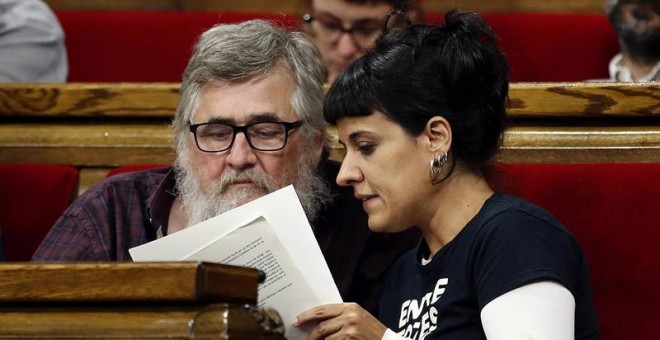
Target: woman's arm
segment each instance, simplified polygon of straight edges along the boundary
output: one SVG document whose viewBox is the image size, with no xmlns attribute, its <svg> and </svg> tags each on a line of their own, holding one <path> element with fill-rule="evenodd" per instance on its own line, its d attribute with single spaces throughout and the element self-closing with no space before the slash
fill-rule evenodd
<svg viewBox="0 0 660 340">
<path fill-rule="evenodd" d="M 483 308 L 481 312 L 482 323 L 486 336 L 490 340 L 504 339 L 509 340 L 523 339 L 546 340 L 574 340 L 575 302 L 574 298 L 570 291 L 560 284 L 553 281 L 542 281 L 523 286 L 508 292 L 494 299 Z"/>
</svg>

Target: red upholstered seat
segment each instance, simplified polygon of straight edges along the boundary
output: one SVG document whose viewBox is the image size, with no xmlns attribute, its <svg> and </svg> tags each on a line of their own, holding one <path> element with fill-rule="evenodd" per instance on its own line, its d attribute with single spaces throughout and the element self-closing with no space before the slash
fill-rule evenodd
<svg viewBox="0 0 660 340">
<path fill-rule="evenodd" d="M 580 242 L 589 261 L 595 302 L 599 314 L 600 324 L 604 340 L 637 339 L 650 339 L 660 334 L 660 274 L 658 242 L 660 238 L 660 164 L 515 164 L 502 166 L 501 189 L 516 194 L 547 209 L 563 222 L 574 234 Z"/>
<path fill-rule="evenodd" d="M 546 13 L 484 13 L 483 17 L 493 28 L 499 37 L 500 45 L 508 57 L 511 65 L 511 81 L 524 82 L 582 81 L 596 79 L 608 79 L 608 62 L 619 51 L 616 35 L 604 14 Z M 429 22 L 436 23 L 443 17 L 440 13 L 432 13 L 428 15 Z"/>
<path fill-rule="evenodd" d="M 238 22 L 254 18 L 260 18 L 279 22 L 288 27 L 296 25 L 292 16 L 275 13 L 234 13 L 188 12 L 132 11 L 69 11 L 63 10 L 56 13 L 65 32 L 69 64 L 68 82 L 179 82 L 192 50 L 194 44 L 199 34 L 218 23 Z"/>
<path fill-rule="evenodd" d="M 298 28 L 298 17 L 292 14 L 247 12 L 243 13 L 128 11 L 71 11 L 61 10 L 56 12 L 65 32 L 70 69 L 68 82 L 179 82 L 195 41 L 200 33 L 218 23 L 240 22 L 248 19 L 259 18 L 277 21 L 288 27 Z M 517 82 L 577 81 L 608 78 L 608 62 L 618 51 L 616 36 L 604 14 L 544 13 L 483 13 L 484 17 L 494 28 L 500 39 L 501 45 L 511 61 L 511 80 Z M 439 23 L 443 13 L 428 13 L 427 18 L 429 23 Z"/>
<path fill-rule="evenodd" d="M 78 176 L 78 171 L 74 166 L 60 165 L 18 164 L 0 164 L 0 226 L 4 240 L 4 248 L 7 261 L 29 261 L 46 234 L 55 222 L 71 202 L 77 190 Z"/>
</svg>

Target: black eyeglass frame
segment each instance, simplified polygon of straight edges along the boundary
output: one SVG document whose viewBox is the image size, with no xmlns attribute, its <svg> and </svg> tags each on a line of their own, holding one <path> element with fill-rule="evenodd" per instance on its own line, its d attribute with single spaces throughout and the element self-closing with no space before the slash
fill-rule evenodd
<svg viewBox="0 0 660 340">
<path fill-rule="evenodd" d="M 338 25 L 335 28 L 339 31 L 338 40 L 342 33 L 348 33 L 351 38 L 355 44 L 361 48 L 366 48 L 362 42 L 357 38 L 354 32 L 360 30 L 360 28 L 354 26 L 348 29 L 344 28 L 343 24 L 340 20 Z M 310 25 L 316 20 L 311 13 L 305 13 L 302 18 L 304 23 Z M 374 35 L 378 31 L 377 33 L 381 34 L 383 32 L 381 27 L 381 29 L 374 30 Z"/>
<path fill-rule="evenodd" d="M 208 122 L 189 125 L 189 129 L 193 134 L 196 145 L 200 151 L 210 153 L 222 152 L 231 149 L 235 140 L 236 136 L 239 132 L 243 133 L 248 143 L 252 149 L 260 151 L 278 151 L 283 149 L 286 145 L 288 141 L 289 132 L 302 126 L 304 122 L 300 121 L 288 122 L 279 122 L 275 121 L 269 122 L 267 121 L 263 122 L 259 122 L 238 126 L 224 123 Z M 274 149 L 264 149 L 255 147 L 252 142 L 248 129 L 253 126 L 265 123 L 282 125 L 285 129 L 284 134 L 284 141 L 281 147 Z M 197 130 L 200 126 L 204 126 L 206 125 L 224 125 L 232 128 L 232 132 L 233 132 L 231 141 L 225 149 L 209 151 L 210 150 L 204 150 L 199 144 L 197 134 Z"/>
</svg>

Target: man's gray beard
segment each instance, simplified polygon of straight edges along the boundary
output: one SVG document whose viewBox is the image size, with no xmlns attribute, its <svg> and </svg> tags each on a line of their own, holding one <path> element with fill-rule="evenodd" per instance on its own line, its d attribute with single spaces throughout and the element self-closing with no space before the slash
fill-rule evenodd
<svg viewBox="0 0 660 340">
<path fill-rule="evenodd" d="M 179 157 L 175 166 L 177 192 L 182 203 L 183 209 L 188 221 L 186 227 L 193 225 L 223 213 L 257 198 L 272 192 L 280 188 L 272 177 L 266 174 L 250 169 L 239 171 L 228 168 L 221 175 L 210 187 L 203 190 L 200 185 L 185 157 Z M 292 167 L 298 173 L 284 173 L 284 185 L 293 184 L 302 206 L 312 227 L 320 211 L 332 198 L 330 187 L 315 169 L 309 166 L 308 157 L 303 157 L 300 166 Z M 236 188 L 230 187 L 231 183 L 249 181 L 254 184 L 248 188 L 240 186 Z"/>
</svg>

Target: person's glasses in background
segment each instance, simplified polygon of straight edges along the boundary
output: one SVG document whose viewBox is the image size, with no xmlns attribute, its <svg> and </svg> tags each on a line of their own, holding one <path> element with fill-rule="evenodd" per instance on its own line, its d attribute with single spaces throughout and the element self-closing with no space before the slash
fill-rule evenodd
<svg viewBox="0 0 660 340">
<path fill-rule="evenodd" d="M 308 13 L 303 16 L 304 22 L 311 26 L 313 33 L 320 39 L 327 43 L 333 44 L 340 40 L 341 35 L 345 33 L 349 34 L 357 47 L 364 50 L 371 46 L 382 32 L 383 20 L 369 19 L 359 20 L 350 24 L 346 27 L 342 21 L 335 17 L 327 15 L 313 15 Z"/>
</svg>

